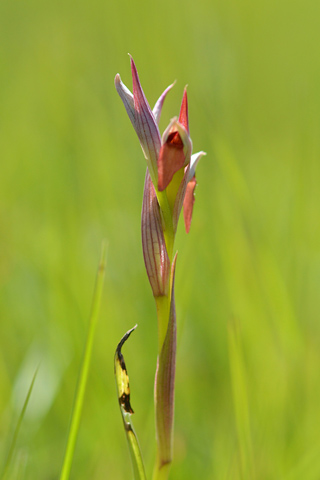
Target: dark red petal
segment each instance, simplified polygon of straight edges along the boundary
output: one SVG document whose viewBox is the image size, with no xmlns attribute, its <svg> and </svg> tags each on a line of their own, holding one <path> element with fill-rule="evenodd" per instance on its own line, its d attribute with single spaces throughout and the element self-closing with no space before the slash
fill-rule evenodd
<svg viewBox="0 0 320 480">
<path fill-rule="evenodd" d="M 183 167 L 185 160 L 185 155 L 183 147 L 183 143 L 179 134 L 176 130 L 168 136 L 166 143 L 162 145 L 159 154 L 157 166 L 158 166 L 158 187 L 159 191 L 163 191 L 167 187 L 171 181 L 174 174 Z"/>
<path fill-rule="evenodd" d="M 196 180 L 195 176 L 188 182 L 187 186 L 183 204 L 183 213 L 186 231 L 188 233 L 189 233 L 192 217 L 193 208 L 195 199 L 194 195 L 194 191 L 197 183 Z"/>
<path fill-rule="evenodd" d="M 179 117 L 179 121 L 184 127 L 187 131 L 189 134 L 189 129 L 188 110 L 187 91 L 185 87 L 184 92 Z"/>
</svg>

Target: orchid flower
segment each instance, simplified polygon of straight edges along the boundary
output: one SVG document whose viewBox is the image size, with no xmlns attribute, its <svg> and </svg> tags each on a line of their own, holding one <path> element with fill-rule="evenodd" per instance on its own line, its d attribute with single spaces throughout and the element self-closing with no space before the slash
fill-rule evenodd
<svg viewBox="0 0 320 480">
<path fill-rule="evenodd" d="M 192 178 L 189 173 L 191 160 L 192 142 L 189 134 L 188 105 L 186 88 L 184 91 L 179 118 L 173 118 L 161 138 L 158 126 L 162 108 L 166 96 L 174 84 L 171 85 L 161 94 L 152 111 L 142 89 L 135 63 L 131 57 L 131 65 L 133 85 L 133 95 L 122 82 L 119 73 L 115 78 L 115 86 L 123 102 L 132 124 L 137 134 L 145 157 L 152 182 L 160 204 L 159 193 L 168 188 L 172 184 L 177 184 L 177 180 L 183 180 L 183 187 L 179 193 L 178 198 L 173 198 L 172 191 L 170 205 L 172 212 L 175 211 L 173 227 L 175 232 L 182 206 L 188 211 L 185 221 L 186 232 L 190 229 L 194 199 L 194 168 Z M 192 195 L 185 195 L 189 181 L 193 183 Z M 193 163 L 205 153 L 203 151 L 193 155 Z M 178 178 L 173 177 L 180 171 Z M 176 200 L 179 205 L 174 205 Z"/>
<path fill-rule="evenodd" d="M 161 137 L 158 126 L 164 101 L 173 84 L 166 88 L 157 101 L 153 109 L 151 109 L 141 86 L 135 63 L 131 56 L 131 66 L 133 86 L 133 93 L 123 84 L 118 73 L 115 78 L 115 85 L 138 137 L 146 160 L 147 166 L 143 198 L 141 227 L 143 254 L 147 273 L 157 307 L 158 325 L 158 343 L 159 347 L 155 386 L 155 403 L 157 454 L 153 480 L 167 479 L 172 458 L 174 402 L 175 359 L 176 353 L 176 319 L 174 295 L 174 283 L 176 259 L 174 255 L 174 242 L 179 218 L 182 208 L 186 231 L 189 232 L 191 223 L 194 203 L 194 193 L 196 185 L 195 169 L 204 152 L 192 154 L 192 143 L 189 131 L 188 104 L 186 87 L 184 91 L 179 116 L 172 119 Z"/>
</svg>

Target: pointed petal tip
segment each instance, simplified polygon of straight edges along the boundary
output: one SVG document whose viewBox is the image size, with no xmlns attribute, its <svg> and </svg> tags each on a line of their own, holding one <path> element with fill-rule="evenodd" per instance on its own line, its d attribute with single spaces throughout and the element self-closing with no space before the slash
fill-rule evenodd
<svg viewBox="0 0 320 480">
<path fill-rule="evenodd" d="M 165 92 L 167 93 L 174 87 L 177 82 L 177 80 L 175 80 L 166 88 Z"/>
<path fill-rule="evenodd" d="M 176 251 L 175 255 L 172 262 L 172 267 L 171 267 L 173 274 L 175 273 L 176 263 L 177 261 L 178 251 Z"/>
<path fill-rule="evenodd" d="M 135 71 L 137 74 L 137 70 L 133 57 L 129 54 L 130 59 L 130 63 L 132 71 Z"/>
<path fill-rule="evenodd" d="M 203 151 L 200 151 L 192 155 L 192 163 L 196 162 L 196 165 L 202 157 L 207 155 L 207 153 Z"/>
<path fill-rule="evenodd" d="M 199 161 L 202 157 L 207 155 L 206 152 L 202 151 L 196 153 L 191 156 L 190 167 L 189 173 L 188 176 L 188 181 L 190 181 L 194 175 L 195 173 L 196 168 L 199 162 Z"/>
<path fill-rule="evenodd" d="M 135 81 L 140 84 L 139 76 L 138 73 L 137 68 L 134 61 L 130 53 L 129 55 L 130 59 L 131 71 L 132 73 L 133 83 L 135 83 Z"/>
<path fill-rule="evenodd" d="M 189 134 L 189 126 L 188 113 L 188 109 L 187 90 L 185 86 L 184 90 L 183 95 L 180 112 L 179 119 L 179 121 L 184 127 L 187 131 Z"/>
<path fill-rule="evenodd" d="M 173 83 L 166 88 L 157 101 L 152 111 L 156 121 L 159 126 L 159 124 L 160 118 L 163 105 L 165 99 L 168 92 L 172 89 L 175 84 L 176 81 L 173 82 Z"/>
<path fill-rule="evenodd" d="M 117 73 L 115 77 L 114 82 L 116 87 L 120 85 L 119 84 L 121 83 L 121 78 L 119 73 Z"/>
</svg>

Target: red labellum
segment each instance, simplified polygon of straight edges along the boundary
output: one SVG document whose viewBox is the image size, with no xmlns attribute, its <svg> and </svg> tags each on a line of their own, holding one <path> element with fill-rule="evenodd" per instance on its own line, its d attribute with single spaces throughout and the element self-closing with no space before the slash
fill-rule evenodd
<svg viewBox="0 0 320 480">
<path fill-rule="evenodd" d="M 175 132 L 170 133 L 168 137 L 166 142 L 162 145 L 159 153 L 158 164 L 158 187 L 159 191 L 163 191 L 167 187 L 171 181 L 174 174 L 184 166 L 185 159 L 184 146 L 180 136 L 178 132 L 174 131 Z"/>
<path fill-rule="evenodd" d="M 176 131 L 177 132 L 173 132 L 170 134 L 169 135 L 166 143 L 169 144 L 174 147 L 183 149 L 183 143 L 180 136 L 178 132 Z"/>
</svg>

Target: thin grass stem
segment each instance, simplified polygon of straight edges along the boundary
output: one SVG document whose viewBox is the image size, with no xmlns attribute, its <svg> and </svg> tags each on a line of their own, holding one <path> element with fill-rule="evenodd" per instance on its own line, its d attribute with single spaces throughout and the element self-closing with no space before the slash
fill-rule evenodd
<svg viewBox="0 0 320 480">
<path fill-rule="evenodd" d="M 98 269 L 93 297 L 92 307 L 87 336 L 85 346 L 83 358 L 78 381 L 75 397 L 66 449 L 60 477 L 60 480 L 68 480 L 70 473 L 81 416 L 89 369 L 91 360 L 94 336 L 99 313 L 103 287 L 106 261 L 106 242 L 103 242 L 101 250 L 101 255 Z"/>
<path fill-rule="evenodd" d="M 24 418 L 25 414 L 30 398 L 33 388 L 38 371 L 39 367 L 37 367 L 35 371 L 30 385 L 21 411 L 18 420 L 12 439 L 9 450 L 3 470 L 3 472 L 1 476 L 1 480 L 4 480 L 7 476 L 10 467 L 14 452 L 18 436 L 22 422 Z"/>
</svg>

